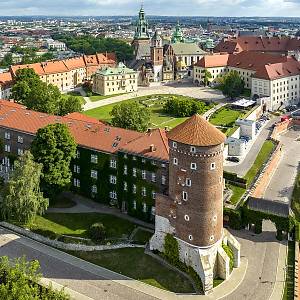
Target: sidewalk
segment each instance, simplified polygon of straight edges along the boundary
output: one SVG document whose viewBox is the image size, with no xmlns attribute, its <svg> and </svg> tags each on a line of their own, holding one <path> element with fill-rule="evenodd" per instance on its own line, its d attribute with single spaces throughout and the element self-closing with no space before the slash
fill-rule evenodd
<svg viewBox="0 0 300 300">
<path fill-rule="evenodd" d="M 69 192 L 65 192 L 65 195 L 77 203 L 74 207 L 68 208 L 49 208 L 46 212 L 53 213 L 98 213 L 114 215 L 114 216 L 125 219 L 140 226 L 148 228 L 154 230 L 154 225 L 137 219 L 130 216 L 124 213 L 121 213 L 119 209 L 110 207 L 106 205 L 102 204 L 86 198 L 82 196 Z"/>
</svg>

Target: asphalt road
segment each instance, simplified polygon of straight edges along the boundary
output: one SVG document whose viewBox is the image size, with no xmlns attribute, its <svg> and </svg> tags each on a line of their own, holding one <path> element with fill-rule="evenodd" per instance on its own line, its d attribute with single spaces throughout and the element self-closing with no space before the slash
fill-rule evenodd
<svg viewBox="0 0 300 300">
<path fill-rule="evenodd" d="M 284 144 L 283 150 L 284 152 L 280 162 L 269 184 L 263 197 L 264 199 L 274 201 L 278 201 L 289 204 L 291 199 L 292 194 L 295 180 L 299 166 L 300 160 L 300 141 L 296 140 L 300 138 L 300 129 L 294 128 L 279 137 L 280 141 Z"/>
</svg>

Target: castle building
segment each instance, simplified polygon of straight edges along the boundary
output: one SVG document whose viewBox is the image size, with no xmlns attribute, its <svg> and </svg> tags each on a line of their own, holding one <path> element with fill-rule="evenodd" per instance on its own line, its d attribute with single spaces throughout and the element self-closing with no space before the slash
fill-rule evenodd
<svg viewBox="0 0 300 300">
<path fill-rule="evenodd" d="M 123 93 L 137 92 L 137 72 L 133 70 L 126 67 L 123 63 L 119 63 L 117 67 L 113 68 L 110 67 L 97 71 L 93 77 L 93 92 L 97 94 L 104 95 L 113 95 Z"/>
<path fill-rule="evenodd" d="M 173 235 L 178 242 L 180 259 L 184 263 L 194 269 L 201 278 L 205 293 L 213 289 L 213 279 L 217 276 L 227 279 L 229 275 L 229 258 L 223 248 L 223 244 L 229 244 L 234 254 L 234 263 L 238 268 L 240 259 L 240 246 L 233 236 L 223 229 L 223 149 L 226 136 L 199 115 L 195 115 L 175 128 L 167 134 L 169 147 L 169 182 L 168 195 L 157 194 L 156 201 L 155 232 L 150 241 L 150 249 L 164 252 L 164 241 L 167 234 Z"/>
<path fill-rule="evenodd" d="M 163 79 L 163 74 L 164 54 L 162 42 L 162 39 L 158 32 L 157 30 L 151 40 L 151 59 L 153 66 L 153 71 L 154 81 L 157 82 L 161 82 Z"/>
</svg>

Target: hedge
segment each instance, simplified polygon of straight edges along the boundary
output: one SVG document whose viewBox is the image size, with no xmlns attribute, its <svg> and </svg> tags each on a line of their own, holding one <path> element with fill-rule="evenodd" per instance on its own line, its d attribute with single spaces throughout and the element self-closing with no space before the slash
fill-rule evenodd
<svg viewBox="0 0 300 300">
<path fill-rule="evenodd" d="M 247 180 L 238 176 L 237 174 L 229 172 L 224 171 L 223 173 L 224 179 L 233 184 L 236 185 L 240 186 L 246 189 L 247 187 Z"/>
</svg>

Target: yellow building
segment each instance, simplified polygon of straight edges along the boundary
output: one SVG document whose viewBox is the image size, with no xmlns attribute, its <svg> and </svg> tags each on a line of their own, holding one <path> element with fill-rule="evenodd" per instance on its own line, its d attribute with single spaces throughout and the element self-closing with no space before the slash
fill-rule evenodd
<svg viewBox="0 0 300 300">
<path fill-rule="evenodd" d="M 119 63 L 117 67 L 113 68 L 109 67 L 105 69 L 97 71 L 93 77 L 93 92 L 97 94 L 104 95 L 111 95 L 125 93 L 136 92 L 138 88 L 138 73 L 135 71 L 126 67 L 123 63 Z"/>
</svg>

